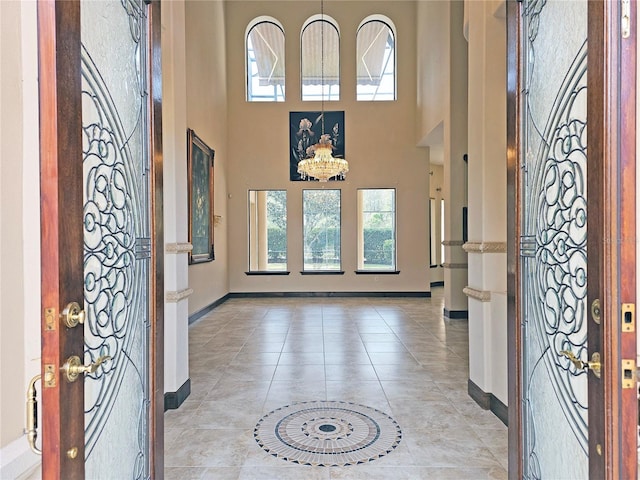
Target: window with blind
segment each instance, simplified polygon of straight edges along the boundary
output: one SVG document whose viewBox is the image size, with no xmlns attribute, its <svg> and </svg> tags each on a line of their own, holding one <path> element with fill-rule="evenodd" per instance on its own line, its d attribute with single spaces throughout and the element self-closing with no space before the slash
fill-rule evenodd
<svg viewBox="0 0 640 480">
<path fill-rule="evenodd" d="M 388 18 L 377 15 L 369 17 L 362 22 L 357 32 L 357 101 L 391 101 L 396 100 L 396 69 L 395 28 Z"/>
<path fill-rule="evenodd" d="M 340 40 L 338 25 L 332 18 L 326 15 L 317 15 L 307 20 L 302 29 L 301 36 L 301 88 L 303 101 L 340 100 L 340 56 L 339 52 Z"/>
<path fill-rule="evenodd" d="M 247 101 L 256 102 L 283 102 L 285 98 L 285 40 L 284 29 L 278 21 L 270 17 L 261 17 L 249 23 L 246 36 L 246 49 Z"/>
</svg>

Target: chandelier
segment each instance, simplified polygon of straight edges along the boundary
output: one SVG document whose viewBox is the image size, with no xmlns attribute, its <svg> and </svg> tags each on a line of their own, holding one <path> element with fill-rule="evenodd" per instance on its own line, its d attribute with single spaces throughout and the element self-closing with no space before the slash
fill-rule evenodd
<svg viewBox="0 0 640 480">
<path fill-rule="evenodd" d="M 326 182 L 331 178 L 339 178 L 344 179 L 346 174 L 349 170 L 348 162 L 344 159 L 340 158 L 334 158 L 332 154 L 334 148 L 330 135 L 325 134 L 324 89 L 324 0 L 321 0 L 321 98 L 322 104 L 321 111 L 321 126 L 322 132 L 319 142 L 308 149 L 307 153 L 308 157 L 298 162 L 297 170 L 303 180 L 309 178 L 314 178 L 322 182 Z"/>
<path fill-rule="evenodd" d="M 321 182 L 326 182 L 330 178 L 335 177 L 344 179 L 345 175 L 349 170 L 348 162 L 341 158 L 335 158 L 332 156 L 333 146 L 328 135 L 323 134 L 319 142 L 310 148 L 310 153 L 313 152 L 313 156 L 302 160 L 298 163 L 298 172 L 303 179 L 312 178 L 318 179 Z"/>
</svg>

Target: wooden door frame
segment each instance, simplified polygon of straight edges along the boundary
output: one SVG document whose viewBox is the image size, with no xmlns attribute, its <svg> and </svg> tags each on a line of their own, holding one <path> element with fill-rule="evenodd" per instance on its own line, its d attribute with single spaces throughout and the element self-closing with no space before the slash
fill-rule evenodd
<svg viewBox="0 0 640 480">
<path fill-rule="evenodd" d="M 62 379 L 59 368 L 71 354 L 83 358 L 84 337 L 82 328 L 67 329 L 59 320 L 59 315 L 69 301 L 83 302 L 83 267 L 83 195 L 81 77 L 80 4 L 78 0 L 38 0 L 38 54 L 40 122 L 41 277 L 41 299 L 42 379 L 48 367 L 52 369 L 54 385 L 42 388 L 43 417 L 41 422 L 42 450 L 42 475 L 45 480 L 62 479 L 84 479 L 84 381 L 69 383 Z M 149 361 L 150 369 L 150 472 L 153 479 L 163 478 L 164 322 L 164 254 L 162 186 L 163 177 L 161 123 L 162 91 L 161 85 L 160 12 L 159 0 L 153 0 L 148 8 L 149 36 L 150 107 L 151 131 L 150 147 L 152 175 L 152 191 L 151 322 Z"/>
<path fill-rule="evenodd" d="M 148 70 L 150 77 L 150 146 L 149 150 L 151 157 L 151 229 L 152 235 L 151 272 L 151 310 L 150 355 L 149 364 L 151 369 L 150 376 L 150 446 L 151 450 L 150 467 L 151 478 L 159 480 L 164 479 L 164 268 L 164 263 L 163 174 L 162 121 L 161 17 L 161 7 L 160 0 L 144 0 L 150 5 L 148 11 L 149 51 L 147 57 L 149 61 Z"/>
<path fill-rule="evenodd" d="M 600 253 L 588 257 L 588 277 L 599 281 L 588 283 L 588 305 L 596 298 L 600 298 L 602 305 L 601 335 L 589 339 L 589 351 L 601 351 L 603 365 L 602 380 L 596 380 L 589 373 L 589 424 L 599 435 L 589 435 L 589 469 L 591 479 L 637 478 L 637 388 L 621 390 L 621 359 L 636 359 L 636 332 L 623 333 L 621 327 L 621 304 L 636 303 L 636 165 L 636 2 L 631 2 L 631 35 L 621 40 L 620 21 L 620 2 L 596 0 L 588 2 L 588 29 L 589 47 L 587 76 L 588 92 L 588 130 L 589 168 L 587 192 L 599 199 L 595 209 L 589 209 L 588 251 Z M 519 279 L 519 250 L 521 202 L 520 137 L 521 133 L 520 80 L 522 3 L 510 0 L 507 4 L 507 116 L 507 157 L 508 205 L 515 205 L 508 212 L 508 306 L 509 456 L 509 479 L 519 479 L 523 477 L 522 408 L 522 348 Z M 604 407 L 601 403 L 602 395 L 592 395 L 599 381 L 604 392 Z M 601 456 L 596 453 L 598 443 L 602 452 Z"/>
<path fill-rule="evenodd" d="M 621 388 L 622 358 L 636 359 L 636 332 L 622 333 L 622 304 L 636 302 L 635 253 L 635 114 L 636 110 L 635 33 L 626 39 L 621 39 L 620 22 L 620 2 L 599 1 L 588 3 L 589 22 L 588 83 L 588 142 L 589 156 L 599 160 L 592 163 L 587 179 L 588 183 L 587 191 L 597 192 L 594 198 L 601 201 L 594 212 L 590 205 L 589 220 L 598 216 L 594 230 L 589 226 L 587 250 L 601 253 L 588 261 L 588 278 L 599 278 L 600 292 L 588 282 L 588 303 L 599 297 L 602 307 L 602 321 L 595 335 L 589 337 L 589 351 L 601 351 L 604 369 L 602 374 L 603 394 L 591 389 L 594 379 L 590 374 L 589 405 L 595 405 L 596 409 L 590 408 L 589 420 L 599 434 L 589 436 L 590 452 L 596 451 L 599 444 L 603 450 L 603 456 L 591 454 L 589 460 L 591 478 L 637 478 L 637 387 L 625 390 Z M 598 408 L 604 398 L 604 408 Z M 629 68 L 629 61 L 633 61 L 633 68 Z M 624 418 L 636 420 L 624 422 Z"/>
<path fill-rule="evenodd" d="M 38 4 L 38 45 L 40 136 L 41 263 L 41 297 L 42 379 L 49 367 L 53 373 L 55 386 L 47 386 L 43 381 L 42 396 L 42 475 L 45 480 L 59 479 L 65 476 L 70 479 L 84 479 L 84 412 L 84 407 L 84 384 L 80 381 L 69 384 L 62 379 L 59 369 L 70 355 L 83 356 L 84 340 L 82 328 L 75 328 L 62 335 L 66 329 L 58 319 L 67 302 L 83 302 L 83 277 L 76 272 L 83 270 L 82 181 L 82 146 L 80 52 L 80 11 L 78 2 L 65 2 L 61 5 L 52 0 L 41 0 Z"/>
<path fill-rule="evenodd" d="M 517 290 L 520 273 L 519 253 L 519 242 L 521 231 L 519 219 L 521 214 L 520 163 L 520 122 L 521 110 L 519 100 L 519 73 L 521 69 L 521 4 L 513 0 L 507 0 L 507 163 L 507 205 L 513 208 L 507 208 L 507 340 L 508 384 L 508 473 L 510 480 L 523 479 L 523 455 L 522 426 L 523 410 L 521 401 L 522 397 L 522 385 L 520 380 L 522 376 L 522 344 L 520 324 L 519 320 L 522 316 Z"/>
</svg>

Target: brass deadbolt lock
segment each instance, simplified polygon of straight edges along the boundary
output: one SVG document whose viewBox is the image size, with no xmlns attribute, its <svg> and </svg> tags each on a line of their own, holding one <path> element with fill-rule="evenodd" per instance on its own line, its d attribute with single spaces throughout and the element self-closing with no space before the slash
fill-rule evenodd
<svg viewBox="0 0 640 480">
<path fill-rule="evenodd" d="M 73 328 L 80 324 L 84 324 L 86 316 L 85 311 L 81 309 L 77 302 L 70 302 L 61 313 L 61 317 L 64 324 L 66 326 L 69 328 Z"/>
</svg>

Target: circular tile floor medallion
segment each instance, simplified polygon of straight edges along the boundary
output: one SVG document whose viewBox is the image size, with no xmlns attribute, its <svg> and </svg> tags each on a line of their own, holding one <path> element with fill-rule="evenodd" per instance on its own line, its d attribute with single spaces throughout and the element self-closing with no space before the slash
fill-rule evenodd
<svg viewBox="0 0 640 480">
<path fill-rule="evenodd" d="M 368 462 L 380 458 L 393 451 L 399 445 L 402 435 L 400 427 L 395 420 L 383 412 L 373 408 L 353 403 L 334 401 L 299 402 L 279 408 L 262 417 L 254 429 L 254 437 L 261 448 L 273 456 L 287 461 L 304 465 L 321 466 L 345 466 Z"/>
</svg>

